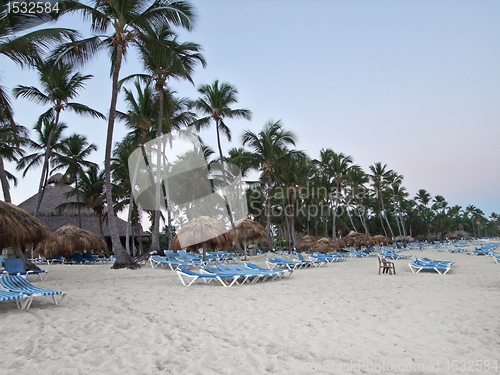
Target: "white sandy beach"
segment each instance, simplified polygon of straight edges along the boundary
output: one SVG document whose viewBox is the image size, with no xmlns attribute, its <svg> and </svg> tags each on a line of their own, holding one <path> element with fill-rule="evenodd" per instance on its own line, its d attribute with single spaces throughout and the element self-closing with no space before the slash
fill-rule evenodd
<svg viewBox="0 0 500 375">
<path fill-rule="evenodd" d="M 28 312 L 17 310 L 14 302 L 0 304 L 2 374 L 261 374 L 411 374 L 500 373 L 500 368 L 485 370 L 485 365 L 500 361 L 500 266 L 490 257 L 413 250 L 403 253 L 456 262 L 448 274 L 440 275 L 434 272 L 411 273 L 406 260 L 395 260 L 397 275 L 379 275 L 377 258 L 353 259 L 319 268 L 296 270 L 290 278 L 262 283 L 225 288 L 217 283 L 197 283 L 190 287 L 183 286 L 175 273 L 166 269 L 112 270 L 109 265 L 57 265 L 41 266 L 50 272 L 45 283 L 31 275 L 30 280 L 37 286 L 66 291 L 68 296 L 61 306 L 56 306 L 49 297 L 36 299 Z M 263 255 L 249 259 L 264 266 Z"/>
</svg>

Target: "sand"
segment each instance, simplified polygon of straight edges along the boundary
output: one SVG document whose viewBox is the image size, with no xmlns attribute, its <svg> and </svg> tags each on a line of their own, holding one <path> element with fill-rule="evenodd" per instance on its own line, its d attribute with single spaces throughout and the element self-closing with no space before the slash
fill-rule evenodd
<svg viewBox="0 0 500 375">
<path fill-rule="evenodd" d="M 28 312 L 17 310 L 14 302 L 0 303 L 1 347 L 1 374 L 268 374 L 411 374 L 500 373 L 500 266 L 489 256 L 410 250 L 407 254 L 457 262 L 446 276 L 431 272 L 412 274 L 405 260 L 395 260 L 397 275 L 379 275 L 377 258 L 351 259 L 324 267 L 298 270 L 288 279 L 225 288 L 219 284 L 197 283 L 190 287 L 183 286 L 175 273 L 167 269 L 112 270 L 109 265 L 43 265 L 50 273 L 45 283 L 31 276 L 34 285 L 66 291 L 68 296 L 61 306 L 54 305 L 49 297 L 36 299 Z M 263 255 L 251 258 L 256 264 L 264 265 Z"/>
</svg>

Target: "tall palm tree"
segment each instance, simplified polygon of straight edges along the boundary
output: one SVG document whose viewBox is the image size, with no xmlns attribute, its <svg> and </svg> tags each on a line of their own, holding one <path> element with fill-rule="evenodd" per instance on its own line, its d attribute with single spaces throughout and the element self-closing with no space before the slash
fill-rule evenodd
<svg viewBox="0 0 500 375">
<path fill-rule="evenodd" d="M 97 164 L 89 161 L 87 159 L 93 151 L 97 151 L 97 146 L 94 144 L 89 144 L 86 137 L 82 135 L 74 134 L 62 140 L 61 145 L 61 151 L 57 153 L 54 159 L 54 167 L 51 172 L 61 169 L 65 169 L 63 177 L 68 178 L 75 183 L 75 188 L 77 192 L 79 189 L 79 176 L 83 173 L 84 169 L 92 166 L 97 167 Z M 78 212 L 79 226 L 81 229 L 81 212 L 80 205 L 78 205 Z M 77 203 L 79 203 L 79 196 L 77 193 Z"/>
<path fill-rule="evenodd" d="M 302 151 L 290 150 L 286 146 L 295 146 L 296 136 L 292 131 L 283 129 L 281 122 L 270 120 L 264 126 L 264 128 L 258 134 L 248 130 L 245 130 L 241 138 L 243 146 L 248 146 L 253 154 L 254 163 L 254 167 L 261 172 L 261 179 L 266 185 L 266 230 L 268 235 L 267 242 L 268 249 L 272 248 L 271 225 L 271 192 L 273 185 L 273 177 L 278 168 L 287 161 L 291 154 L 296 156 L 303 153 Z"/>
<path fill-rule="evenodd" d="M 96 164 L 91 164 L 84 170 L 79 172 L 78 182 L 79 180 L 78 189 L 75 185 L 67 194 L 68 198 L 76 197 L 77 201 L 64 203 L 55 208 L 58 215 L 67 209 L 90 208 L 94 213 L 98 219 L 100 234 L 104 238 L 103 228 L 104 210 L 104 203 L 105 199 L 104 192 L 104 174 Z M 105 250 L 108 254 L 108 249 Z"/>
<path fill-rule="evenodd" d="M 222 174 L 226 185 L 228 183 L 224 164 L 224 158 L 221 143 L 221 132 L 230 142 L 232 138 L 230 128 L 225 124 L 225 119 L 241 118 L 251 120 L 251 111 L 247 109 L 232 109 L 231 105 L 237 103 L 237 89 L 231 84 L 224 82 L 219 84 L 219 80 L 215 80 L 212 85 L 204 84 L 199 87 L 198 91 L 202 96 L 194 102 L 195 108 L 206 116 L 199 119 L 195 122 L 197 129 L 205 128 L 209 127 L 212 120 L 215 125 L 219 155 L 219 159 L 222 166 Z M 234 222 L 231 207 L 227 204 L 227 208 L 232 227 L 234 227 Z"/>
<path fill-rule="evenodd" d="M 383 224 L 382 217 L 384 218 L 391 234 L 392 238 L 394 238 L 394 233 L 388 219 L 385 206 L 383 195 L 387 187 L 387 181 L 392 171 L 387 169 L 387 164 L 383 164 L 379 162 L 377 162 L 372 165 L 369 168 L 372 173 L 369 176 L 372 181 L 372 186 L 376 197 L 380 206 L 380 220 L 381 224 L 386 236 L 388 235 Z"/>
<path fill-rule="evenodd" d="M 24 31 L 29 25 L 33 25 L 31 15 L 22 14 L 22 13 L 7 12 L 6 7 L 6 2 L 0 3 L 0 54 L 10 59 L 21 67 L 29 66 L 33 66 L 40 62 L 44 52 L 56 43 L 71 37 L 74 38 L 78 36 L 76 30 L 57 28 L 41 29 L 21 35 L 17 35 Z M 4 108 L 5 112 L 4 114 L 8 120 L 14 135 L 17 140 L 17 127 L 13 117 L 11 102 L 5 87 L 0 85 L 0 107 Z"/>
<path fill-rule="evenodd" d="M 107 1 L 91 0 L 91 5 L 82 4 L 77 1 L 71 1 L 72 5 L 68 8 L 68 12 L 81 12 L 83 16 L 91 19 L 91 30 L 98 35 L 80 41 L 76 41 L 60 47 L 53 55 L 64 61 L 83 62 L 92 57 L 99 51 L 104 49 L 111 52 L 111 59 L 112 93 L 108 121 L 105 161 L 106 195 L 109 210 L 108 217 L 114 251 L 116 256 L 114 268 L 130 267 L 135 269 L 136 265 L 121 244 L 118 234 L 114 212 L 112 212 L 111 169 L 112 143 L 116 111 L 116 107 L 119 89 L 119 76 L 123 58 L 129 46 L 137 45 L 138 37 L 150 25 L 157 25 L 162 24 L 180 26 L 191 31 L 193 26 L 194 16 L 192 7 L 187 1 L 158 0 L 154 1 L 146 0 L 111 0 Z M 101 37 L 110 27 L 113 33 L 109 36 Z"/>
<path fill-rule="evenodd" d="M 144 146 L 147 142 L 153 139 L 157 133 L 157 126 L 155 126 L 155 122 L 160 116 L 158 95 L 154 94 L 151 85 L 147 84 L 143 88 L 138 80 L 134 82 L 136 90 L 135 95 L 131 90 L 124 89 L 125 93 L 125 101 L 127 105 L 127 112 L 123 112 L 117 111 L 117 118 L 124 121 L 127 127 L 131 129 L 127 136 L 128 141 L 137 147 L 141 148 L 144 156 L 146 153 Z M 186 98 L 180 98 L 174 95 L 174 92 L 163 88 L 162 93 L 163 97 L 168 99 L 163 102 L 163 118 L 161 132 L 166 133 L 192 123 L 195 119 L 195 113 L 191 112 L 192 102 Z M 171 212 L 168 203 L 166 201 L 168 220 L 169 248 L 171 248 L 171 243 L 173 236 L 171 218 Z M 133 201 L 133 194 L 130 200 L 131 209 Z"/>
<path fill-rule="evenodd" d="M 39 125 L 46 121 L 53 121 L 56 126 L 52 127 L 47 139 L 46 150 L 39 184 L 37 202 L 35 216 L 37 216 L 43 198 L 46 181 L 47 171 L 49 167 L 49 157 L 52 147 L 52 138 L 59 122 L 60 115 L 61 111 L 66 110 L 72 111 L 80 115 L 96 118 L 105 119 L 105 116 L 99 112 L 89 107 L 79 103 L 71 102 L 85 86 L 86 81 L 93 77 L 92 75 L 82 75 L 79 73 L 73 73 L 73 66 L 69 64 L 46 62 L 40 62 L 36 66 L 42 88 L 41 90 L 34 86 L 26 86 L 20 85 L 14 88 L 13 92 L 16 98 L 22 97 L 43 105 L 50 105 L 51 107 L 39 117 L 38 122 Z"/>
<path fill-rule="evenodd" d="M 26 143 L 27 147 L 33 150 L 35 152 L 24 156 L 20 159 L 16 168 L 18 170 L 24 170 L 22 176 L 24 179 L 29 170 L 36 168 L 43 164 L 48 154 L 48 163 L 49 165 L 56 153 L 62 150 L 61 142 L 63 138 L 63 133 L 68 127 L 62 122 L 56 125 L 53 121 L 43 121 L 42 125 L 37 123 L 34 127 L 37 139 L 29 139 Z M 48 180 L 49 169 L 47 168 L 43 177 L 44 181 Z M 51 149 L 47 152 L 49 135 L 52 137 L 51 145 Z"/>
<path fill-rule="evenodd" d="M 367 194 L 367 189 L 365 185 L 369 180 L 367 174 L 360 168 L 356 168 L 351 170 L 348 174 L 348 182 L 350 189 L 350 194 L 352 197 L 355 209 L 366 234 L 369 235 L 369 230 L 368 225 L 366 220 Z"/>
<path fill-rule="evenodd" d="M 330 201 L 333 214 L 332 223 L 332 236 L 335 242 L 337 242 L 336 223 L 338 211 L 342 190 L 349 180 L 349 174 L 352 170 L 360 168 L 358 165 L 353 164 L 353 158 L 342 153 L 338 153 L 330 149 L 322 149 L 320 152 L 320 159 L 316 161 L 316 162 L 322 170 L 328 180 L 329 184 L 333 187 L 333 191 L 330 192 Z"/>
<path fill-rule="evenodd" d="M 422 221 L 423 221 L 427 229 L 428 242 L 431 238 L 430 230 L 433 216 L 432 210 L 428 207 L 431 201 L 431 195 L 424 189 L 419 189 L 415 197 L 415 201 L 419 203 L 418 209 L 419 209 Z"/>
<path fill-rule="evenodd" d="M 198 44 L 186 42 L 178 43 L 176 35 L 167 24 L 159 24 L 146 27 L 137 37 L 137 43 L 144 70 L 148 74 L 133 75 L 126 78 L 122 81 L 135 77 L 140 77 L 149 83 L 153 80 L 155 89 L 158 95 L 158 103 L 159 113 L 157 123 L 156 137 L 160 138 L 166 126 L 167 133 L 172 131 L 169 116 L 164 117 L 164 91 L 167 85 L 167 81 L 172 78 L 188 80 L 193 83 L 192 76 L 195 66 L 200 62 L 205 68 L 206 62 L 200 52 L 201 48 Z M 150 249 L 154 251 L 159 251 L 160 219 L 161 196 L 160 191 L 161 177 L 157 175 L 155 180 L 156 184 L 155 204 L 156 210 L 152 241 Z M 156 165 L 161 164 L 161 153 L 157 152 Z M 158 174 L 161 169 L 156 168 Z M 167 96 L 167 100 L 173 96 Z"/>
</svg>

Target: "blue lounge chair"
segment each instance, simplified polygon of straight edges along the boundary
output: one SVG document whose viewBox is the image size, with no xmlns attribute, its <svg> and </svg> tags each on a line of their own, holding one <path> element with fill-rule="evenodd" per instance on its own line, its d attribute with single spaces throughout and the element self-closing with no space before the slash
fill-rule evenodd
<svg viewBox="0 0 500 375">
<path fill-rule="evenodd" d="M 418 273 L 422 270 L 433 270 L 439 273 L 440 274 L 446 274 L 451 268 L 451 264 L 444 262 L 422 262 L 417 259 L 415 259 L 408 263 L 408 264 L 412 273 Z"/>
<path fill-rule="evenodd" d="M 268 269 L 262 268 L 252 263 L 247 263 L 244 265 L 252 269 L 258 270 L 264 272 L 271 272 L 276 275 L 280 277 L 284 277 L 286 275 L 290 275 L 294 272 L 293 271 L 292 269 Z"/>
<path fill-rule="evenodd" d="M 195 264 L 195 263 L 190 261 L 186 261 L 176 257 L 176 256 L 172 250 L 164 250 L 165 258 L 174 265 L 177 264 L 184 267 L 189 267 L 197 265 L 199 266 L 199 264 Z"/>
<path fill-rule="evenodd" d="M 180 260 L 188 263 L 192 263 L 194 265 L 202 265 L 203 262 L 201 261 L 199 257 L 189 255 L 185 250 L 179 250 L 177 253 L 178 257 Z"/>
<path fill-rule="evenodd" d="M 308 264 L 315 267 L 319 267 L 327 262 L 320 260 L 313 260 L 307 261 L 303 256 L 301 253 L 297 253 L 298 262 L 299 261 Z"/>
<path fill-rule="evenodd" d="M 252 269 L 241 265 L 227 265 L 221 264 L 216 266 L 215 266 L 219 271 L 223 272 L 239 274 L 243 277 L 245 277 L 245 281 L 250 283 L 254 283 L 258 281 L 265 281 L 271 275 L 265 274 L 257 270 Z"/>
<path fill-rule="evenodd" d="M 0 278 L 0 286 L 5 289 L 11 292 L 15 292 L 35 297 L 40 296 L 52 296 L 55 303 L 57 305 L 62 302 L 66 295 L 66 293 L 61 291 L 47 289 L 41 288 L 34 286 L 30 283 L 26 277 L 22 276 L 4 276 Z M 57 302 L 56 295 L 61 295 L 61 299 Z"/>
<path fill-rule="evenodd" d="M 274 269 L 275 267 L 279 267 L 291 269 L 293 270 L 301 268 L 304 266 L 304 263 L 295 261 L 290 261 L 283 258 L 279 258 L 275 257 L 277 258 L 270 258 L 266 259 L 266 263 L 269 269 Z"/>
<path fill-rule="evenodd" d="M 84 252 L 83 255 L 83 257 L 86 263 L 95 264 L 97 263 L 97 259 L 98 257 L 89 252 Z"/>
<path fill-rule="evenodd" d="M 206 273 L 219 275 L 222 279 L 229 278 L 233 278 L 236 283 L 241 285 L 247 282 L 250 282 L 249 279 L 252 275 L 248 274 L 243 274 L 242 272 L 230 271 L 222 271 L 217 268 L 213 266 L 204 266 L 199 270 L 203 273 Z"/>
<path fill-rule="evenodd" d="M 0 301 L 6 301 L 15 300 L 18 308 L 22 310 L 28 310 L 31 304 L 33 297 L 20 293 L 7 291 L 0 289 Z"/>
<path fill-rule="evenodd" d="M 237 281 L 240 275 L 233 275 L 221 273 L 213 274 L 215 273 L 200 273 L 194 272 L 183 267 L 179 267 L 176 272 L 181 281 L 183 285 L 187 286 L 191 286 L 195 282 L 199 280 L 210 283 L 214 279 L 219 281 L 224 287 L 232 287 Z M 227 283 L 224 279 L 232 279 L 232 281 Z"/>
<path fill-rule="evenodd" d="M 8 259 L 4 259 L 4 264 L 5 270 L 8 275 L 24 275 L 26 276 L 31 274 L 35 274 L 39 276 L 40 280 L 44 281 L 48 276 L 48 272 L 45 270 L 31 270 L 27 271 L 25 268 L 22 260 L 18 258 L 12 258 Z M 45 277 L 41 276 L 45 274 Z"/>
<path fill-rule="evenodd" d="M 500 262 L 500 253 L 494 252 L 495 251 L 490 251 L 490 254 L 493 258 L 498 265 Z"/>
<path fill-rule="evenodd" d="M 171 270 L 175 271 L 176 270 L 180 267 L 189 265 L 191 264 L 186 264 L 185 262 L 181 262 L 176 260 L 170 260 L 164 257 L 157 255 L 152 255 L 149 259 L 151 267 L 155 268 L 159 265 L 165 266 L 169 266 Z"/>
</svg>

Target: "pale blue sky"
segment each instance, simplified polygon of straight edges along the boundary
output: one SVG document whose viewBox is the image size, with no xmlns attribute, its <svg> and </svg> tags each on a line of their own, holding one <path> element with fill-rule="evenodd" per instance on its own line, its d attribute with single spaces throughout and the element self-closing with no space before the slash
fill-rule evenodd
<svg viewBox="0 0 500 375">
<path fill-rule="evenodd" d="M 404 184 L 413 198 L 418 188 L 426 189 L 432 196 L 443 195 L 450 205 L 476 205 L 488 215 L 493 211 L 500 212 L 500 150 L 499 146 L 500 134 L 500 1 L 416 1 L 252 0 L 193 0 L 199 16 L 195 32 L 181 32 L 182 39 L 200 43 L 208 63 L 207 69 L 198 68 L 194 76 L 196 86 L 219 79 L 235 85 L 239 92 L 239 106 L 253 111 L 252 121 L 227 121 L 233 132 L 233 142 L 224 144 L 224 149 L 240 145 L 239 138 L 244 129 L 259 131 L 268 119 L 281 119 L 286 128 L 294 130 L 298 137 L 298 148 L 306 151 L 312 159 L 318 157 L 320 148 L 330 148 L 349 155 L 366 170 L 375 162 L 382 162 L 404 176 Z M 95 76 L 78 100 L 105 113 L 109 108 L 111 86 L 107 56 L 102 54 L 82 71 Z M 70 131 L 84 134 L 100 147 L 93 160 L 103 162 L 106 122 L 79 118 L 65 112 L 61 118 L 70 126 Z M 0 68 L 3 84 L 11 88 L 17 84 L 38 85 L 36 75 L 29 71 L 23 71 L 2 57 Z M 21 99 L 14 102 L 17 122 L 30 127 L 44 108 Z M 39 171 L 29 174 L 12 193 L 15 204 L 36 193 Z M 197 98 L 196 87 L 175 81 L 171 85 L 183 96 Z M 76 28 L 88 34 L 88 27 L 76 17 L 63 19 L 57 26 Z M 120 77 L 142 71 L 131 52 Z M 214 129 L 203 133 L 207 143 L 215 144 Z M 116 141 L 124 134 L 123 125 L 118 123 L 115 132 Z M 123 102 L 119 101 L 118 108 L 124 110 Z"/>
</svg>

